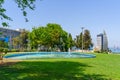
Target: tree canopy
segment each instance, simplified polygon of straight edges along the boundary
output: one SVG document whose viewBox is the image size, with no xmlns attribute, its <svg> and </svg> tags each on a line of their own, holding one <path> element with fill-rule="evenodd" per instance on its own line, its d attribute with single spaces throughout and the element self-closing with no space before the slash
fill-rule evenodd
<svg viewBox="0 0 120 80">
<path fill-rule="evenodd" d="M 72 41 L 71 38 L 71 36 L 69 37 L 67 32 L 63 30 L 61 26 L 58 24 L 54 24 L 50 23 L 45 26 L 41 26 L 36 28 L 33 28 L 32 32 L 29 34 L 29 38 L 31 46 L 34 48 L 38 48 L 38 46 L 45 46 L 47 49 L 52 48 L 52 49 L 55 48 L 60 49 L 62 51 L 67 51 L 70 46 L 71 48 L 71 44 L 70 41 Z"/>
<path fill-rule="evenodd" d="M 92 45 L 93 47 L 92 39 L 90 33 L 90 31 L 86 29 L 84 32 L 84 38 L 83 36 L 84 40 L 83 38 L 84 46 L 83 45 L 84 49 L 89 49 Z"/>
</svg>

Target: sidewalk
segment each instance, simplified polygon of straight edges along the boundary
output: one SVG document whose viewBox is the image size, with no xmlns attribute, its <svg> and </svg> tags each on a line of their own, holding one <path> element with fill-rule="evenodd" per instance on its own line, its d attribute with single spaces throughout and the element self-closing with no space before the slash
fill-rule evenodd
<svg viewBox="0 0 120 80">
<path fill-rule="evenodd" d="M 94 51 L 90 50 L 82 50 L 84 51 L 80 50 L 75 50 L 71 52 L 89 52 L 87 53 L 92 52 Z"/>
</svg>

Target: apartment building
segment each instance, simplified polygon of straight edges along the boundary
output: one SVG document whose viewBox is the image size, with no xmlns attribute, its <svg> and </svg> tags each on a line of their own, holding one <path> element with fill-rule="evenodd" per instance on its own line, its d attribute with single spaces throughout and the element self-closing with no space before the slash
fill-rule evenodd
<svg viewBox="0 0 120 80">
<path fill-rule="evenodd" d="M 102 33 L 97 35 L 97 48 L 99 51 L 103 51 L 108 50 L 108 41 L 107 36 L 105 32 L 105 31 Z"/>
<path fill-rule="evenodd" d="M 8 43 L 8 45 L 10 49 L 13 48 L 13 38 L 19 36 L 21 32 L 18 30 L 14 30 L 6 28 L 0 27 L 0 40 L 2 40 Z"/>
</svg>

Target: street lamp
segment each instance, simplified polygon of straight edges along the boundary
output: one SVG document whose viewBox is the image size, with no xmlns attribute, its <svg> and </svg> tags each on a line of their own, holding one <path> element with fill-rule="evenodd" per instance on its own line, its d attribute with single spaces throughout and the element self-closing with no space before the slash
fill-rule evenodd
<svg viewBox="0 0 120 80">
<path fill-rule="evenodd" d="M 81 27 L 82 31 L 82 53 L 83 51 L 83 33 L 84 27 Z"/>
</svg>

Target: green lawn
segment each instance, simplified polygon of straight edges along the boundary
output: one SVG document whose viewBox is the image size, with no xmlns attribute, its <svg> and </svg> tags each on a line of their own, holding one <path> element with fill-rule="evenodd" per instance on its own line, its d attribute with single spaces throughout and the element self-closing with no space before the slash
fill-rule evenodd
<svg viewBox="0 0 120 80">
<path fill-rule="evenodd" d="M 90 58 L 82 59 L 84 58 L 78 59 L 41 59 L 37 60 L 25 61 L 19 62 L 13 65 L 7 66 L 0 66 L 0 80 L 120 80 L 120 55 L 106 54 L 96 54 L 96 58 Z"/>
</svg>

